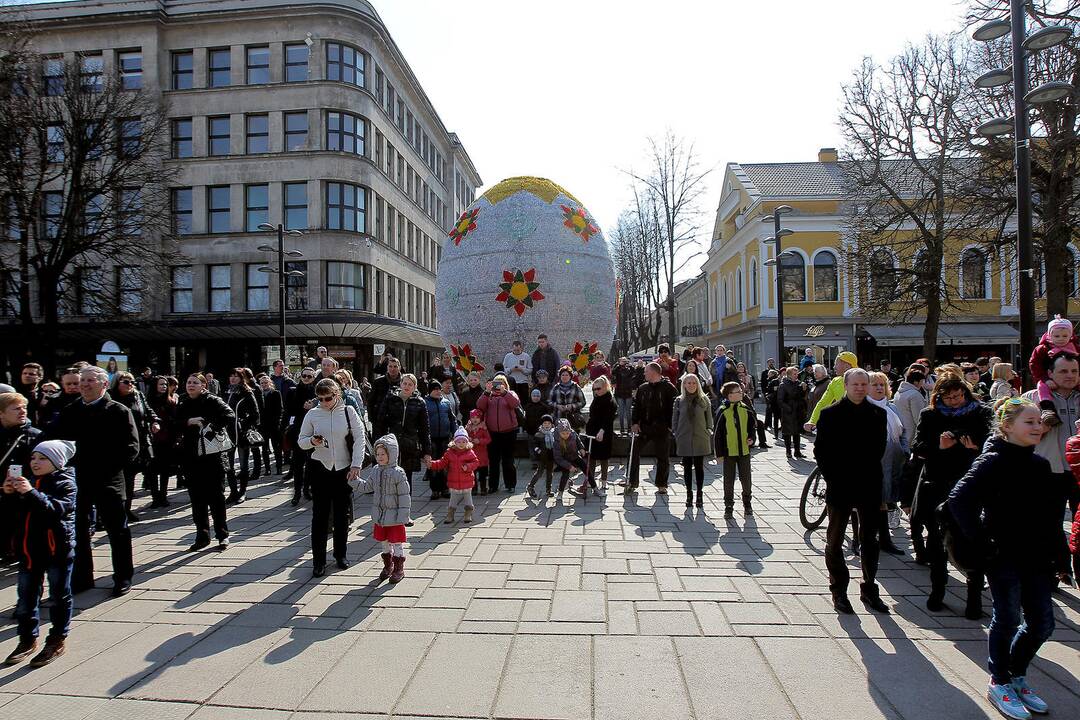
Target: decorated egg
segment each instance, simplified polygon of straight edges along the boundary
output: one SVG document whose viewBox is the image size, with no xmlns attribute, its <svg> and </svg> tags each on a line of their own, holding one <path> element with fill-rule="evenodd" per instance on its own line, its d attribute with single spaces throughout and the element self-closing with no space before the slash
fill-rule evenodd
<svg viewBox="0 0 1080 720">
<path fill-rule="evenodd" d="M 611 346 L 616 324 L 614 267 L 602 232 L 581 201 L 551 180 L 533 177 L 513 177 L 498 183 L 473 202 L 455 223 L 444 246 L 436 282 L 435 299 L 439 333 L 460 370 L 491 369 L 510 351 L 513 340 L 521 340 L 530 354 L 538 334 L 545 333 L 562 360 L 586 367 L 590 356 Z"/>
</svg>

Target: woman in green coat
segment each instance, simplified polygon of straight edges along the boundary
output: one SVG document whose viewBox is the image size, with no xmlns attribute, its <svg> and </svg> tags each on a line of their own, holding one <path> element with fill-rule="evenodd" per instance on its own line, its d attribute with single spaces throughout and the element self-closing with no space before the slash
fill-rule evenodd
<svg viewBox="0 0 1080 720">
<path fill-rule="evenodd" d="M 712 451 L 713 420 L 710 401 L 702 390 L 700 381 L 696 374 L 685 374 L 681 380 L 681 394 L 675 399 L 672 420 L 672 426 L 676 444 L 676 454 L 682 458 L 684 477 L 687 487 L 687 508 L 692 505 L 693 496 L 692 475 L 696 473 L 697 498 L 698 506 L 703 505 L 704 460 Z"/>
</svg>

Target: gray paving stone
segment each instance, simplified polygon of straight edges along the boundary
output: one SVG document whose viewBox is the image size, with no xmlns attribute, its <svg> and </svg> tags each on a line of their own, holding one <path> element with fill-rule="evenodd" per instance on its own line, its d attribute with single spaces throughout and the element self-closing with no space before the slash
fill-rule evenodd
<svg viewBox="0 0 1080 720">
<path fill-rule="evenodd" d="M 682 674 L 671 640 L 667 638 L 652 638 L 632 636 L 611 637 L 594 638 L 595 688 L 595 709 L 597 718 L 664 718 L 668 720 L 689 720 L 692 716 L 689 699 L 684 689 Z"/>
<path fill-rule="evenodd" d="M 463 617 L 465 610 L 448 608 L 383 608 L 378 616 L 369 626 L 370 630 L 391 631 L 438 632 L 453 632 Z"/>
<path fill-rule="evenodd" d="M 590 638 L 584 637 L 553 637 L 522 635 L 515 638 L 512 645 L 494 711 L 495 716 L 501 718 L 534 718 L 575 720 L 591 718 L 591 703 L 592 679 Z"/>
<path fill-rule="evenodd" d="M 396 707 L 394 712 L 446 716 L 476 716 L 487 717 L 491 710 L 511 641 L 511 637 L 488 635 L 440 635 L 435 642 L 413 677 Z"/>
<path fill-rule="evenodd" d="M 554 622 L 601 622 L 605 621 L 604 604 L 604 593 L 597 591 L 587 591 L 568 590 L 556 592 L 553 599 L 550 619 Z"/>
<path fill-rule="evenodd" d="M 165 702 L 155 702 L 138 700 L 112 699 L 86 716 L 85 720 L 114 720 L 119 717 L 125 720 L 183 720 L 191 715 L 198 707 L 189 703 Z"/>
<path fill-rule="evenodd" d="M 683 669 L 697 720 L 726 720 L 733 715 L 732 709 L 737 708 L 738 718 L 769 720 L 794 719 L 798 716 L 754 641 L 748 638 L 720 637 L 716 638 L 678 638 L 674 640 L 677 654 Z"/>
<path fill-rule="evenodd" d="M 689 611 L 678 611 L 676 612 L 639 612 L 637 616 L 640 634 L 645 635 L 676 636 L 697 636 L 702 634 L 693 613 Z"/>
</svg>

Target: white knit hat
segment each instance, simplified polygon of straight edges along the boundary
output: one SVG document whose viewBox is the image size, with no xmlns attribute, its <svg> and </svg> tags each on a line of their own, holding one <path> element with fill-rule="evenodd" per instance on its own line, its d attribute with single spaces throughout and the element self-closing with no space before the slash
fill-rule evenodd
<svg viewBox="0 0 1080 720">
<path fill-rule="evenodd" d="M 1065 318 L 1064 318 L 1058 313 L 1053 319 L 1049 321 L 1047 328 L 1047 334 L 1058 328 L 1065 328 L 1071 332 L 1073 328 L 1072 322 Z"/>
<path fill-rule="evenodd" d="M 44 455 L 58 470 L 66 467 L 76 453 L 76 447 L 75 443 L 67 440 L 47 440 L 34 447 L 32 451 Z"/>
</svg>

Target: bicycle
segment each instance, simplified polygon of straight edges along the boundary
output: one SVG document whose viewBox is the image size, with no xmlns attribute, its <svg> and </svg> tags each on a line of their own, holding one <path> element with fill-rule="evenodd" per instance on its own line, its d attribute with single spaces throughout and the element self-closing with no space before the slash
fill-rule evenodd
<svg viewBox="0 0 1080 720">
<path fill-rule="evenodd" d="M 819 528 L 825 520 L 827 512 L 826 499 L 826 484 L 823 476 L 819 468 L 815 467 L 806 479 L 800 498 L 799 511 L 801 524 L 809 531 L 813 531 Z"/>
</svg>

